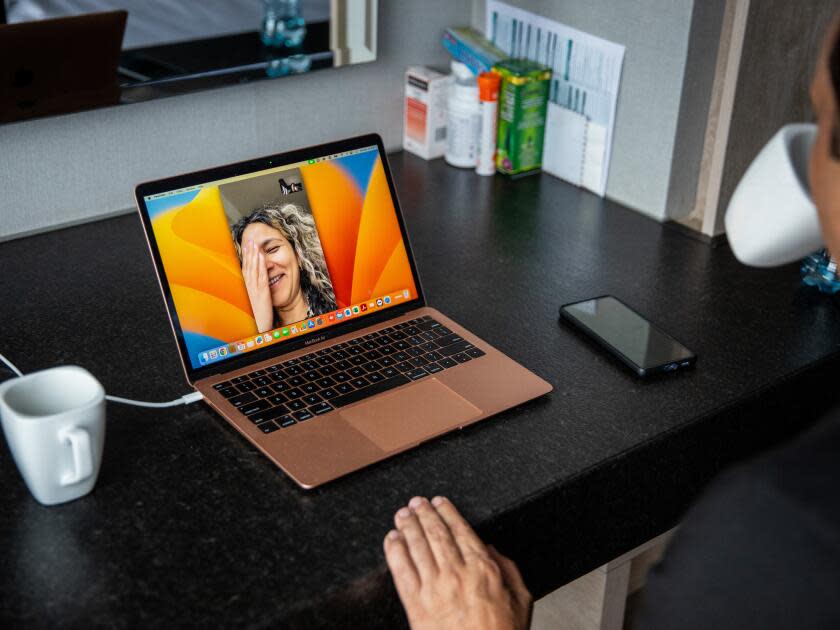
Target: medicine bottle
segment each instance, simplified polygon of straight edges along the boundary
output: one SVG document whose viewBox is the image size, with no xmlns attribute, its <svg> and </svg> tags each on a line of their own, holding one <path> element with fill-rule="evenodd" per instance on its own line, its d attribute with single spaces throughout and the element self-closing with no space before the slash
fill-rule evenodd
<svg viewBox="0 0 840 630">
<path fill-rule="evenodd" d="M 479 88 L 479 103 L 481 115 L 481 121 L 476 171 L 478 175 L 489 176 L 495 174 L 496 170 L 495 157 L 497 138 L 497 124 L 499 93 L 501 78 L 498 74 L 491 72 L 484 72 L 479 75 L 477 80 Z"/>
<path fill-rule="evenodd" d="M 446 162 L 454 166 L 464 168 L 475 168 L 478 160 L 478 148 L 481 120 L 481 115 L 478 96 L 478 87 L 475 77 L 467 66 L 459 62 L 452 60 L 451 67 L 455 79 L 447 104 L 447 147 L 445 155 Z"/>
</svg>

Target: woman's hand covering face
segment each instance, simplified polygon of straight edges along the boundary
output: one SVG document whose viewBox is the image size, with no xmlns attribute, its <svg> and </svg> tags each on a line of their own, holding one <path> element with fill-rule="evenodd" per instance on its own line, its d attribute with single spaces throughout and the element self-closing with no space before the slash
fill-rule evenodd
<svg viewBox="0 0 840 630">
<path fill-rule="evenodd" d="M 274 316 L 265 257 L 252 240 L 248 240 L 242 248 L 242 272 L 258 331 L 261 333 L 270 330 L 273 326 Z"/>
</svg>

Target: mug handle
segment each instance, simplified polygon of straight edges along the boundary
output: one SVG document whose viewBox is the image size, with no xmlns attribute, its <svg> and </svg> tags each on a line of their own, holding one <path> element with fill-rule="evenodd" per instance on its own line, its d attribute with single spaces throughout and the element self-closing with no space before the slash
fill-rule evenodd
<svg viewBox="0 0 840 630">
<path fill-rule="evenodd" d="M 70 472 L 64 473 L 61 478 L 60 482 L 62 486 L 72 485 L 86 479 L 92 475 L 93 471 L 93 459 L 89 433 L 84 429 L 76 427 L 72 427 L 63 430 L 59 434 L 59 439 L 63 442 L 69 442 L 71 446 L 72 450 L 74 469 Z"/>
</svg>

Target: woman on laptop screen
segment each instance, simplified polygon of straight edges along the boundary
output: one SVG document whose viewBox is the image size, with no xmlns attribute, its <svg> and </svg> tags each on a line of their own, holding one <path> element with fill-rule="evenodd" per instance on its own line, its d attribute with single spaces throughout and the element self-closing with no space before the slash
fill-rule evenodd
<svg viewBox="0 0 840 630">
<path fill-rule="evenodd" d="M 337 309 L 333 287 L 329 277 L 323 252 L 312 215 L 303 208 L 293 203 L 270 203 L 243 217 L 232 226 L 232 235 L 258 331 L 263 332 Z"/>
</svg>

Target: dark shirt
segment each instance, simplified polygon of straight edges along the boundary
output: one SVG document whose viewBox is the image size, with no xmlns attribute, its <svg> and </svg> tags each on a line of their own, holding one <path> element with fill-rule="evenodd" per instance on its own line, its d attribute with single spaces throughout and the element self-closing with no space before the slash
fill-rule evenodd
<svg viewBox="0 0 840 630">
<path fill-rule="evenodd" d="M 724 475 L 689 512 L 660 563 L 649 576 L 637 630 L 727 629 L 840 629 L 840 409 L 793 443 Z"/>
</svg>

